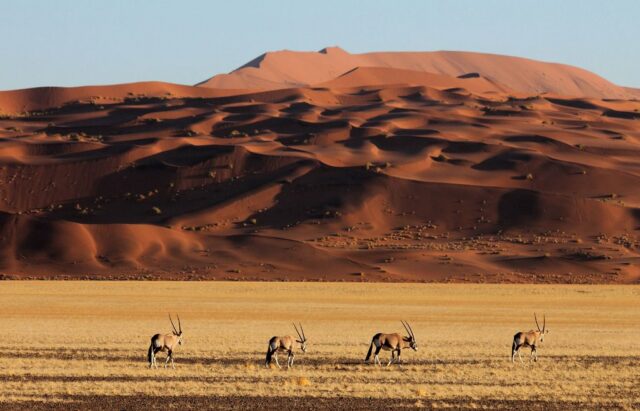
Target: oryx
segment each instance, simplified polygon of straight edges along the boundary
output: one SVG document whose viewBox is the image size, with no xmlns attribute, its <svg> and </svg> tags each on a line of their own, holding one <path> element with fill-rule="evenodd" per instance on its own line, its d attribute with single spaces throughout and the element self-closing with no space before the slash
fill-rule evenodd
<svg viewBox="0 0 640 411">
<path fill-rule="evenodd" d="M 266 361 L 265 366 L 269 367 L 273 357 L 278 367 L 281 368 L 281 367 L 278 361 L 278 352 L 287 352 L 287 368 L 290 368 L 293 364 L 295 343 L 301 344 L 300 345 L 302 352 L 306 352 L 306 344 L 307 340 L 301 324 L 300 324 L 300 332 L 295 324 L 293 324 L 299 339 L 295 339 L 289 335 L 280 337 L 276 335 L 269 340 L 266 356 Z"/>
<path fill-rule="evenodd" d="M 535 312 L 534 315 L 534 319 L 538 330 L 531 330 L 527 332 L 519 332 L 514 335 L 512 344 L 511 357 L 513 363 L 517 352 L 521 362 L 523 362 L 519 351 L 521 347 L 530 347 L 531 351 L 530 358 L 537 362 L 537 354 L 536 347 L 538 342 L 543 342 L 545 334 L 546 334 L 550 331 L 546 329 L 546 314 L 543 318 L 543 327 L 540 329 Z"/>
<path fill-rule="evenodd" d="M 148 352 L 149 369 L 154 366 L 157 368 L 156 357 L 156 353 L 160 351 L 167 351 L 167 356 L 164 367 L 166 368 L 169 361 L 171 361 L 171 365 L 175 369 L 173 358 L 173 351 L 177 345 L 183 345 L 183 333 L 181 328 L 181 324 L 179 316 L 177 316 L 179 324 L 178 330 L 175 326 L 169 313 L 169 318 L 173 329 L 172 333 L 162 334 L 155 334 L 151 339 L 151 343 Z"/>
<path fill-rule="evenodd" d="M 409 324 L 405 321 L 401 321 L 408 334 L 409 335 L 404 337 L 400 334 L 396 333 L 389 334 L 383 333 L 379 333 L 373 336 L 365 361 L 368 361 L 372 353 L 374 345 L 376 349 L 374 356 L 374 364 L 381 364 L 378 354 L 382 348 L 387 351 L 391 351 L 391 357 L 387 365 L 388 366 L 395 361 L 399 363 L 401 352 L 403 348 L 410 348 L 417 352 L 417 343 L 413 332 Z"/>
</svg>

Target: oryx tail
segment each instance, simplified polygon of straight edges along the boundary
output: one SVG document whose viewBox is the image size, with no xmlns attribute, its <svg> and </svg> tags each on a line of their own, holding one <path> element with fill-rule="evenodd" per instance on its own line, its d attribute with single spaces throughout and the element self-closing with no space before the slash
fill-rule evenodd
<svg viewBox="0 0 640 411">
<path fill-rule="evenodd" d="M 151 364 L 153 363 L 154 351 L 154 347 L 153 338 L 149 347 L 148 354 L 147 359 L 148 357 L 148 363 Z"/>
<path fill-rule="evenodd" d="M 373 350 L 373 340 L 371 343 L 365 359 L 365 361 L 369 361 L 370 358 Z"/>
<path fill-rule="evenodd" d="M 365 359 L 365 362 L 369 360 L 373 351 L 374 343 L 380 335 L 380 333 L 378 333 L 372 338 L 370 346 Z"/>
<path fill-rule="evenodd" d="M 267 367 L 271 362 L 274 351 L 271 346 L 272 345 L 269 345 L 267 350 L 266 357 L 266 361 Z"/>
</svg>

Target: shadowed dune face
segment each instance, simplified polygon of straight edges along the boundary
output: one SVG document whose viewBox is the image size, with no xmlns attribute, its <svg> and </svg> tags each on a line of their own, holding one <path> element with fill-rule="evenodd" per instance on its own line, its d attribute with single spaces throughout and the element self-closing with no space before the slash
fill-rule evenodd
<svg viewBox="0 0 640 411">
<path fill-rule="evenodd" d="M 154 83 L 78 89 L 38 89 L 0 93 L 0 129 L 0 265 L 4 276 L 155 278 L 387 281 L 565 282 L 638 282 L 640 175 L 639 101 L 526 95 L 478 75 L 456 77 L 407 71 L 383 69 L 358 69 L 319 86 L 267 91 L 236 92 Z M 254 70 L 272 57 L 245 67 Z M 403 77 L 416 84 L 401 84 Z"/>
</svg>

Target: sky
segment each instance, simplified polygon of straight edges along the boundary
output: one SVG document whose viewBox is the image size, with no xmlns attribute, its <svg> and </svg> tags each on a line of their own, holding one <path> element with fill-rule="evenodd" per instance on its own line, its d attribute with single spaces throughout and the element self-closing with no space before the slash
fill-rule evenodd
<svg viewBox="0 0 640 411">
<path fill-rule="evenodd" d="M 283 0 L 172 1 L 158 0 L 0 0 L 0 90 L 45 86 L 70 86 L 156 80 L 185 84 L 195 84 L 216 74 L 231 71 L 267 51 L 287 49 L 310 51 L 336 45 L 350 52 L 458 50 L 497 53 L 575 65 L 594 72 L 620 85 L 640 87 L 640 0 L 603 1 L 595 0 L 451 0 L 447 1 L 409 0 L 325 0 L 321 1 Z"/>
</svg>

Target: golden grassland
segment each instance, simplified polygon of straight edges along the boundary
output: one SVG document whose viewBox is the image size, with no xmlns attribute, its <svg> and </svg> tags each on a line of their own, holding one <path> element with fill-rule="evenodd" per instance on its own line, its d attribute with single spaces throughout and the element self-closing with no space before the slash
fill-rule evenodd
<svg viewBox="0 0 640 411">
<path fill-rule="evenodd" d="M 314 401 L 341 409 L 341 401 L 358 400 L 368 408 L 383 407 L 376 399 L 393 399 L 406 408 L 506 408 L 519 404 L 546 404 L 545 408 L 633 409 L 640 406 L 640 286 L 455 285 L 330 283 L 152 282 L 0 282 L 0 325 L 3 337 L 0 341 L 0 408 L 31 408 L 57 405 L 100 408 L 91 398 L 188 398 L 211 407 L 234 408 L 225 398 L 255 399 L 253 406 L 273 407 L 285 398 L 305 398 L 310 409 Z M 363 362 L 371 337 L 377 332 L 401 332 L 400 318 L 411 322 L 418 340 L 419 352 L 403 351 L 404 365 L 379 368 Z M 151 334 L 170 331 L 167 312 L 180 313 L 186 342 L 175 353 L 176 369 L 147 369 L 146 354 Z M 264 358 L 269 337 L 295 333 L 290 321 L 302 322 L 309 341 L 307 354 L 298 350 L 293 370 L 265 369 Z M 550 333 L 538 350 L 539 362 L 528 362 L 528 350 L 522 353 L 526 364 L 511 364 L 509 357 L 513 333 L 534 327 L 533 312 L 546 313 Z M 383 361 L 390 355 L 383 351 Z"/>
</svg>

